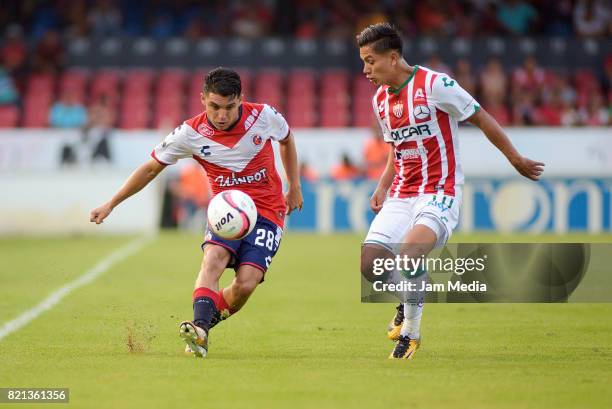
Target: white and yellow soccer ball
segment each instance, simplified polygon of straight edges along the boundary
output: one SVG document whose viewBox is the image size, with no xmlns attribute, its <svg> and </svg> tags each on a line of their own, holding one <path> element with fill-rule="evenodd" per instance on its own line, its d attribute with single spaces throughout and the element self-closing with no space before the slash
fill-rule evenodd
<svg viewBox="0 0 612 409">
<path fill-rule="evenodd" d="M 255 226 L 257 219 L 257 209 L 255 203 L 249 195 L 239 190 L 227 190 L 219 193 L 213 197 L 208 206 L 208 225 L 211 232 L 225 239 L 232 240 L 238 240 L 243 238 L 249 234 Z"/>
</svg>

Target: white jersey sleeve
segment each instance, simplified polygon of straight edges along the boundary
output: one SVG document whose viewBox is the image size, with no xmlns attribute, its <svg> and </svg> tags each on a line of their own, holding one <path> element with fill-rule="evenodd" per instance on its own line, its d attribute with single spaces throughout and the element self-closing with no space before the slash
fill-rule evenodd
<svg viewBox="0 0 612 409">
<path fill-rule="evenodd" d="M 387 126 L 384 122 L 380 117 L 379 112 L 379 108 L 377 102 L 377 98 L 378 92 L 377 92 L 372 99 L 372 103 L 374 116 L 375 116 L 383 134 L 384 140 L 385 142 L 389 142 L 392 141 L 390 131 Z"/>
<path fill-rule="evenodd" d="M 477 112 L 480 108 L 478 102 L 466 91 L 459 85 L 457 81 L 445 74 L 441 74 L 435 80 L 432 88 L 431 99 L 435 106 L 460 121 L 464 121 Z"/>
<path fill-rule="evenodd" d="M 184 158 L 192 157 L 193 153 L 188 142 L 188 138 L 189 126 L 185 124 L 181 124 L 165 137 L 163 141 L 154 148 L 152 156 L 160 162 L 169 165 L 175 164 L 179 159 Z"/>
<path fill-rule="evenodd" d="M 268 135 L 271 139 L 275 141 L 279 141 L 285 139 L 288 135 L 290 130 L 287 122 L 283 116 L 274 108 L 269 105 L 265 104 L 263 110 L 261 114 L 265 122 Z"/>
</svg>

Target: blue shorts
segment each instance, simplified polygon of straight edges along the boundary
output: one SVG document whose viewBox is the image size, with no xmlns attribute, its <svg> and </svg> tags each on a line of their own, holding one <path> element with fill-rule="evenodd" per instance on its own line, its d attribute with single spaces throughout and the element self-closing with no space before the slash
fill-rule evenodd
<svg viewBox="0 0 612 409">
<path fill-rule="evenodd" d="M 227 267 L 232 268 L 237 271 L 241 265 L 251 265 L 259 269 L 265 273 L 270 265 L 273 258 L 278 250 L 282 236 L 283 230 L 273 222 L 259 215 L 254 228 L 247 236 L 240 240 L 230 240 L 224 239 L 214 234 L 207 228 L 202 250 L 206 244 L 214 244 L 226 248 L 232 255 Z"/>
</svg>

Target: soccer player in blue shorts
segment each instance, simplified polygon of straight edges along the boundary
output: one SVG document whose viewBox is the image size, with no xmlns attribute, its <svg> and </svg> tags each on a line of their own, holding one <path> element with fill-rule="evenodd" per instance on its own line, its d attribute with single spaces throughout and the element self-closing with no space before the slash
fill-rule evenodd
<svg viewBox="0 0 612 409">
<path fill-rule="evenodd" d="M 194 320 L 182 322 L 179 327 L 179 334 L 186 344 L 186 351 L 200 357 L 207 356 L 209 332 L 217 323 L 241 309 L 264 276 L 280 244 L 285 216 L 295 209 L 301 209 L 303 203 L 294 138 L 284 117 L 269 105 L 242 101 L 241 79 L 235 71 L 219 67 L 207 74 L 201 98 L 205 111 L 181 124 L 153 149 L 151 159 L 139 167 L 109 201 L 91 212 L 90 221 L 100 224 L 118 204 L 142 189 L 166 167 L 183 158 L 193 158 L 204 167 L 214 194 L 231 189 L 241 190 L 251 196 L 257 206 L 258 219 L 251 233 L 241 240 L 225 240 L 207 231 L 202 247 L 204 255 L 192 297 L 194 314 Z M 275 167 L 272 140 L 279 143 L 281 157 L 288 181 L 288 192 L 283 195 L 281 180 Z M 219 279 L 227 267 L 235 269 L 235 278 L 230 286 L 219 289 Z"/>
</svg>

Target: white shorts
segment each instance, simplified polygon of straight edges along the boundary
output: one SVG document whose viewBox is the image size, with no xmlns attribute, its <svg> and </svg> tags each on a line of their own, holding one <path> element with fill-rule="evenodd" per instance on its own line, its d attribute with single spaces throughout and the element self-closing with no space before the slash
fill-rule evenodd
<svg viewBox="0 0 612 409">
<path fill-rule="evenodd" d="M 410 229 L 417 224 L 422 224 L 431 228 L 436 234 L 437 238 L 436 247 L 444 246 L 451 236 L 454 229 L 458 223 L 462 195 L 460 187 L 455 187 L 455 197 L 438 194 L 427 194 L 419 196 L 406 198 L 386 198 L 382 208 L 374 219 L 364 242 L 380 244 L 395 253 L 399 250 L 399 246 Z"/>
</svg>

